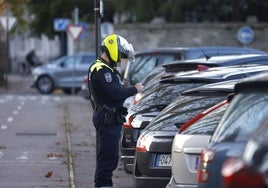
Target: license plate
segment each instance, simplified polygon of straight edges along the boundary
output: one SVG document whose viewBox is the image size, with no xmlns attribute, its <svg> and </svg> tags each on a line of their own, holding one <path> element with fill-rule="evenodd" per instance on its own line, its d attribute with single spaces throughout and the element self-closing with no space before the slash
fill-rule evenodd
<svg viewBox="0 0 268 188">
<path fill-rule="evenodd" d="M 199 156 L 197 156 L 193 158 L 193 163 L 192 161 L 193 165 L 193 167 L 196 171 L 198 169 L 199 161 Z"/>
<path fill-rule="evenodd" d="M 157 155 L 156 160 L 156 165 L 157 167 L 166 166 L 171 166 L 171 155 L 159 154 L 161 155 Z"/>
</svg>

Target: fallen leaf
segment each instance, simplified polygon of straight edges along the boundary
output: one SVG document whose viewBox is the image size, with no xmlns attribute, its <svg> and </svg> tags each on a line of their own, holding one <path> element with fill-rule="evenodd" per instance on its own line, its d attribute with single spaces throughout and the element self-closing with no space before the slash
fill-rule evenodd
<svg viewBox="0 0 268 188">
<path fill-rule="evenodd" d="M 47 178 L 52 176 L 53 172 L 51 171 L 47 172 L 48 173 L 44 176 Z"/>
</svg>

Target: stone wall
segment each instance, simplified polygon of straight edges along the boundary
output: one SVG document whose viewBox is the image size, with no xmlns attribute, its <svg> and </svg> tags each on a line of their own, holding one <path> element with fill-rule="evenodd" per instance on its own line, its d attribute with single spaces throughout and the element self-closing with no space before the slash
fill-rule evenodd
<svg viewBox="0 0 268 188">
<path fill-rule="evenodd" d="M 241 23 L 223 24 L 208 24 L 170 24 L 158 25 L 146 24 L 124 25 L 114 25 L 115 32 L 127 38 L 133 45 L 136 50 L 142 50 L 150 48 L 161 47 L 191 46 L 209 46 L 213 45 L 234 46 L 244 46 L 238 42 L 236 35 L 239 28 L 246 25 Z M 253 29 L 255 34 L 255 38 L 253 42 L 245 47 L 255 48 L 261 50 L 268 51 L 268 24 L 251 24 L 247 26 L 249 26 Z"/>
<path fill-rule="evenodd" d="M 231 23 L 221 24 L 217 23 L 213 24 L 209 23 L 195 24 L 180 24 L 176 23 L 172 24 L 149 24 L 146 23 L 142 24 L 120 24 L 114 25 L 114 32 L 120 34 L 133 44 L 135 50 L 138 51 L 159 47 L 171 47 L 202 46 L 210 46 L 214 45 L 233 46 L 244 46 L 238 42 L 236 35 L 239 28 L 246 25 L 250 26 L 255 31 L 255 38 L 253 42 L 246 47 L 262 50 L 268 52 L 268 24 L 262 24 L 254 23 L 250 24 L 240 23 Z M 56 38 L 52 41 L 48 41 L 43 35 L 41 39 L 25 38 L 26 37 L 10 36 L 10 53 L 12 65 L 12 69 L 15 71 L 17 66 L 17 62 L 24 61 L 24 54 L 34 48 L 37 50 L 37 54 L 45 61 L 52 59 L 60 55 L 60 43 L 58 38 Z M 77 42 L 68 42 L 68 53 L 74 53 L 80 51 L 95 51 L 95 33 L 94 24 L 90 24 L 88 32 L 85 38 Z M 70 36 L 68 40 L 72 40 Z"/>
</svg>

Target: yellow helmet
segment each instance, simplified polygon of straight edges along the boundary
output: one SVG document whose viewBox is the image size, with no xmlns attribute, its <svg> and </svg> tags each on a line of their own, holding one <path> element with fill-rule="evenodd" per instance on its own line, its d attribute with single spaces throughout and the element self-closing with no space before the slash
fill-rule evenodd
<svg viewBox="0 0 268 188">
<path fill-rule="evenodd" d="M 128 43 L 126 39 L 119 35 L 115 34 L 110 34 L 112 35 L 108 35 L 102 42 L 101 47 L 102 51 L 103 51 L 107 54 L 109 58 L 112 62 L 117 63 L 121 61 L 121 58 L 125 59 L 134 60 L 134 50 L 132 44 Z"/>
</svg>

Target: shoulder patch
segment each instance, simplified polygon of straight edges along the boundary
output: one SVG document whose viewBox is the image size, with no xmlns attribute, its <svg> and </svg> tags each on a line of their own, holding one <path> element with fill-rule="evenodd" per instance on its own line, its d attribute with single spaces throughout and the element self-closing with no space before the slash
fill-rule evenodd
<svg viewBox="0 0 268 188">
<path fill-rule="evenodd" d="M 106 82 L 112 82 L 112 76 L 110 72 L 105 73 L 104 75 Z"/>
</svg>

